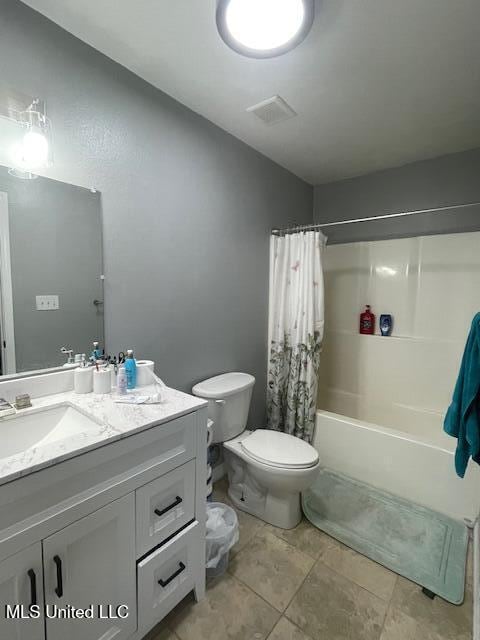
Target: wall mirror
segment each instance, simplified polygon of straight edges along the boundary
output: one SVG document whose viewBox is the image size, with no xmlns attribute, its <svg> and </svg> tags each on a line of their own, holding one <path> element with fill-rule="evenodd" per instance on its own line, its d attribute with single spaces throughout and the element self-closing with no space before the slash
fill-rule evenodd
<svg viewBox="0 0 480 640">
<path fill-rule="evenodd" d="M 103 260 L 102 242 L 101 194 L 88 189 L 38 176 L 33 179 L 22 179 L 11 174 L 8 167 L 0 166 L 0 358 L 0 372 L 2 376 L 19 374 L 64 366 L 68 358 L 61 350 L 63 346 L 75 354 L 85 353 L 89 358 L 93 341 L 98 340 L 104 346 Z"/>
</svg>

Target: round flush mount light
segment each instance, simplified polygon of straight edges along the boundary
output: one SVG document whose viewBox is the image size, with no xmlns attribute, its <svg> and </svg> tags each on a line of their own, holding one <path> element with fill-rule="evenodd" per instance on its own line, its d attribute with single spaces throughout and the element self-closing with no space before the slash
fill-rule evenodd
<svg viewBox="0 0 480 640">
<path fill-rule="evenodd" d="M 307 35 L 312 25 L 314 17 L 314 0 L 218 0 L 216 17 L 217 27 L 221 37 L 230 48 L 243 55 L 256 58 L 269 58 L 281 55 L 289 51 L 302 42 Z"/>
</svg>

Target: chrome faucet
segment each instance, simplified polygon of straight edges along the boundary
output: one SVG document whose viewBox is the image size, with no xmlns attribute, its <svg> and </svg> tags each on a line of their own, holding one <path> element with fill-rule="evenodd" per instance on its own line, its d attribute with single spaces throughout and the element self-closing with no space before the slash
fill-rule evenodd
<svg viewBox="0 0 480 640">
<path fill-rule="evenodd" d="M 74 364 L 75 360 L 73 356 L 73 350 L 71 349 L 67 349 L 66 347 L 62 347 L 60 351 L 61 351 L 61 353 L 67 356 L 67 360 L 66 364 Z"/>
</svg>

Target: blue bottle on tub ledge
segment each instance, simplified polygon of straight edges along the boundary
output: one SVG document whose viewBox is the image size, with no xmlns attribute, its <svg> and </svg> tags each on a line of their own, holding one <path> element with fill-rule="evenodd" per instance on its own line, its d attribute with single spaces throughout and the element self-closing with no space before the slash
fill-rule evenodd
<svg viewBox="0 0 480 640">
<path fill-rule="evenodd" d="M 388 314 L 382 314 L 379 321 L 380 331 L 382 336 L 390 336 L 392 331 L 393 321 L 392 315 Z"/>
</svg>

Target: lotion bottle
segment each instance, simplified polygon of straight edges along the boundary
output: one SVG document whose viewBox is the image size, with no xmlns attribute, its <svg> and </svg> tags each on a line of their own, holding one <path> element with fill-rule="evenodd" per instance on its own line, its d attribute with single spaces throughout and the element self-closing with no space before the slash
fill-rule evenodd
<svg viewBox="0 0 480 640">
<path fill-rule="evenodd" d="M 125 366 L 123 364 L 118 367 L 117 382 L 117 393 L 120 395 L 126 395 L 127 391 L 127 378 Z"/>
</svg>

